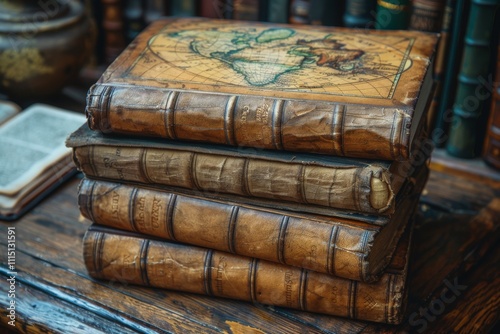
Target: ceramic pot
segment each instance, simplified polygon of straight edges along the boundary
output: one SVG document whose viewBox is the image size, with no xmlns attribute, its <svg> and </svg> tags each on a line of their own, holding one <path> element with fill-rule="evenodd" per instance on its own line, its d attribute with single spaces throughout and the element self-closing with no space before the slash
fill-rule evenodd
<svg viewBox="0 0 500 334">
<path fill-rule="evenodd" d="M 77 0 L 2 0 L 0 4 L 0 89 L 12 97 L 41 97 L 57 93 L 76 76 L 81 68 L 89 58 L 94 46 L 95 34 L 94 25 L 83 4 Z"/>
</svg>

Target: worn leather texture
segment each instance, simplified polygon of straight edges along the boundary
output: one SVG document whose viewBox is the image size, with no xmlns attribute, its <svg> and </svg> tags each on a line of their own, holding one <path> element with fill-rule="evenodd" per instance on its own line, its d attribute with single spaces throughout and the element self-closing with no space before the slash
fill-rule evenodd
<svg viewBox="0 0 500 334">
<path fill-rule="evenodd" d="M 89 228 L 84 238 L 84 261 L 90 275 L 96 278 L 140 285 L 241 300 L 363 320 L 395 324 L 401 322 L 406 305 L 407 294 L 406 281 L 412 224 L 409 224 L 406 232 L 400 241 L 389 270 L 376 283 L 368 284 L 257 259 L 209 249 L 149 239 L 112 229 Z"/>
<path fill-rule="evenodd" d="M 88 92 L 86 111 L 90 128 L 106 132 L 147 135 L 164 138 L 280 150 L 311 152 L 332 155 L 375 159 L 404 160 L 410 158 L 415 131 L 425 119 L 425 108 L 431 96 L 432 78 L 432 60 L 438 38 L 436 34 L 413 31 L 359 31 L 339 28 L 283 26 L 279 28 L 261 23 L 225 22 L 189 18 L 172 20 L 159 20 L 142 32 L 105 72 L 99 81 Z M 240 30 L 248 42 L 232 45 L 237 39 L 227 37 Z M 220 49 L 208 52 L 213 45 L 219 45 Z M 287 37 L 278 37 L 281 32 L 289 33 Z M 265 35 L 265 41 L 258 42 Z M 179 42 L 179 36 L 186 36 Z"/>
</svg>

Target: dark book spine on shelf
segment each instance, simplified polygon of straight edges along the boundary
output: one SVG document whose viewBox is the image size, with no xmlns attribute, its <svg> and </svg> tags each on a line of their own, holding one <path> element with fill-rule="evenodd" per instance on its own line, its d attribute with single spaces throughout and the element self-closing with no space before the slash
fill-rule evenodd
<svg viewBox="0 0 500 334">
<path fill-rule="evenodd" d="M 310 1 L 308 0 L 291 0 L 290 6 L 290 10 L 289 23 L 296 24 L 307 24 L 309 21 Z"/>
<path fill-rule="evenodd" d="M 268 0 L 268 4 L 267 8 L 268 12 L 267 14 L 266 21 L 276 23 L 288 23 L 289 14 L 290 0 Z"/>
<path fill-rule="evenodd" d="M 260 21 L 260 5 L 258 0 L 231 0 L 231 19 L 237 20 L 252 21 Z"/>
<path fill-rule="evenodd" d="M 103 30 L 105 35 L 104 48 L 104 52 L 105 62 L 109 64 L 121 53 L 126 46 L 123 10 L 123 1 L 119 0 L 101 0 L 104 12 L 103 17 Z"/>
<path fill-rule="evenodd" d="M 410 17 L 410 0 L 377 0 L 375 28 L 381 30 L 404 30 L 408 28 L 409 21 Z"/>
<path fill-rule="evenodd" d="M 344 2 L 340 0 L 311 0 L 310 8 L 309 13 L 309 24 L 313 25 L 334 26 L 342 26 L 342 15 L 344 12 Z"/>
<path fill-rule="evenodd" d="M 434 124 L 432 134 L 432 139 L 436 147 L 444 147 L 448 139 L 449 126 L 451 122 L 453 113 L 452 108 L 455 94 L 455 90 L 457 83 L 457 74 L 459 69 L 460 61 L 462 53 L 463 37 L 468 18 L 467 14 L 470 3 L 469 0 L 455 0 L 446 4 L 454 7 L 449 8 L 452 13 L 452 21 L 450 25 L 449 36 L 449 45 L 447 53 L 445 57 L 445 68 L 443 77 L 442 90 L 439 98 L 439 102 L 434 120 Z"/>
<path fill-rule="evenodd" d="M 170 3 L 170 14 L 171 16 L 182 17 L 187 17 L 196 16 L 199 12 L 197 8 L 197 1 L 195 0 L 171 0 Z"/>
<path fill-rule="evenodd" d="M 441 94 L 443 90 L 443 79 L 446 66 L 446 59 L 449 54 L 449 49 L 451 37 L 450 32 L 453 18 L 454 10 L 457 0 L 447 0 L 444 8 L 440 33 L 441 37 L 437 48 L 433 71 L 434 71 L 434 76 L 435 88 L 433 98 L 429 108 L 427 129 L 432 133 L 436 120 L 438 108 L 441 100 Z"/>
<path fill-rule="evenodd" d="M 464 43 L 464 47 L 458 80 L 455 102 L 453 108 L 453 119 L 446 151 L 451 155 L 462 158 L 475 158 L 478 154 L 476 142 L 480 140 L 478 131 L 479 121 L 485 96 L 490 95 L 483 83 L 486 79 L 490 68 L 491 54 L 491 44 L 496 10 L 500 0 L 472 0 Z"/>
<path fill-rule="evenodd" d="M 160 18 L 160 17 L 168 15 L 168 2 L 164 0 L 148 0 L 144 2 L 143 1 L 144 7 L 144 17 L 145 25 L 148 25 L 155 20 Z"/>
<path fill-rule="evenodd" d="M 212 0 L 208 1 L 206 0 L 200 2 L 200 16 L 203 17 L 209 18 L 220 19 L 226 18 L 225 12 L 226 8 L 226 1 L 222 0 Z"/>
<path fill-rule="evenodd" d="M 124 5 L 124 10 L 125 36 L 127 44 L 131 42 L 145 27 L 145 22 L 144 9 L 143 5 L 140 0 L 125 0 Z"/>
<path fill-rule="evenodd" d="M 373 14 L 375 13 L 376 5 L 376 0 L 346 0 L 345 6 L 345 10 L 343 18 L 343 22 L 345 27 L 356 28 L 366 28 L 370 27 L 375 18 Z"/>
<path fill-rule="evenodd" d="M 497 16 L 496 32 L 495 41 L 498 42 L 495 56 L 496 62 L 494 70 L 495 70 L 494 85 L 492 91 L 492 97 L 488 125 L 486 131 L 483 155 L 484 161 L 490 166 L 500 171 L 500 30 L 500 18 Z"/>
<path fill-rule="evenodd" d="M 411 7 L 411 14 L 410 18 L 409 29 L 424 31 L 435 32 L 440 31 L 445 1 L 441 0 L 413 0 Z"/>
</svg>

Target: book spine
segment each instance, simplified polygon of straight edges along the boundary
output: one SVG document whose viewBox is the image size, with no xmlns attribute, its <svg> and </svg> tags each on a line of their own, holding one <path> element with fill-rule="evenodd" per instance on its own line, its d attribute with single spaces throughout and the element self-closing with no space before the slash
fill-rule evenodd
<svg viewBox="0 0 500 334">
<path fill-rule="evenodd" d="M 240 96 L 168 90 L 151 88 L 139 88 L 135 86 L 111 86 L 103 84 L 96 84 L 88 91 L 86 111 L 90 128 L 108 133 L 138 134 L 163 138 L 207 142 L 235 146 L 243 146 L 275 150 L 296 151 L 342 156 L 392 160 L 405 160 L 409 158 L 411 111 L 407 109 L 394 107 L 380 108 L 364 105 L 349 105 L 327 102 L 286 100 L 255 96 Z"/>
<path fill-rule="evenodd" d="M 104 279 L 133 284 L 246 301 L 356 319 L 389 323 L 399 323 L 402 319 L 406 291 L 404 287 L 406 276 L 400 273 L 386 273 L 377 283 L 369 284 L 339 278 L 288 266 L 214 250 L 160 241 L 88 230 L 84 238 L 84 261 L 89 274 L 96 279 Z"/>
<path fill-rule="evenodd" d="M 197 1 L 195 0 L 170 0 L 170 13 L 172 16 L 181 17 L 191 17 L 197 15 L 198 11 L 197 5 Z"/>
<path fill-rule="evenodd" d="M 382 213 L 391 209 L 394 203 L 394 196 L 391 187 L 389 173 L 382 168 L 376 166 L 358 167 L 344 166 L 336 168 L 320 166 L 308 163 L 292 163 L 245 157 L 237 157 L 166 149 L 92 145 L 74 148 L 73 156 L 79 169 L 88 176 L 113 180 L 135 182 L 146 184 L 171 186 L 195 190 L 204 193 L 222 193 L 316 205 L 374 214 Z"/>
<path fill-rule="evenodd" d="M 481 80 L 487 76 L 491 59 L 491 41 L 496 10 L 500 0 L 472 0 L 464 43 L 464 47 L 453 111 L 453 119 L 446 150 L 451 155 L 463 158 L 473 158 L 477 156 L 476 143 L 480 134 L 475 131 L 479 125 L 478 120 L 481 114 L 484 99 L 480 97 L 489 95 Z"/>
<path fill-rule="evenodd" d="M 435 32 L 440 31 L 445 1 L 441 0 L 413 0 L 411 4 L 411 13 L 410 18 L 409 29 L 424 31 Z"/>
<path fill-rule="evenodd" d="M 455 92 L 457 77 L 462 53 L 463 37 L 467 23 L 467 15 L 469 4 L 469 0 L 457 0 L 447 3 L 451 6 L 452 17 L 452 21 L 450 25 L 450 36 L 449 49 L 446 56 L 445 67 L 443 78 L 442 90 L 439 99 L 439 104 L 437 108 L 432 134 L 432 140 L 437 147 L 444 147 L 448 139 L 449 128 L 452 118 L 452 108 Z"/>
<path fill-rule="evenodd" d="M 114 61 L 117 56 L 123 51 L 126 46 L 123 7 L 122 0 L 101 0 L 103 8 L 103 30 L 105 34 L 104 48 L 105 60 L 108 64 Z"/>
<path fill-rule="evenodd" d="M 125 0 L 124 5 L 124 12 L 125 32 L 126 40 L 127 44 L 131 42 L 145 27 L 145 15 L 143 5 L 140 0 Z"/>
<path fill-rule="evenodd" d="M 212 0 L 208 1 L 200 1 L 200 16 L 208 18 L 221 19 L 225 18 L 225 9 L 226 11 L 225 4 L 225 0 Z"/>
<path fill-rule="evenodd" d="M 167 1 L 163 0 L 147 0 L 144 4 L 144 16 L 145 24 L 148 25 L 159 18 L 168 14 L 168 5 Z"/>
<path fill-rule="evenodd" d="M 495 37 L 498 44 L 496 53 L 495 82 L 492 93 L 492 98 L 489 118 L 485 138 L 483 153 L 483 159 L 488 165 L 500 171 L 500 34 L 498 30 Z M 500 27 L 500 20 L 498 17 L 496 27 Z"/>
<path fill-rule="evenodd" d="M 310 0 L 309 20 L 309 24 L 313 25 L 332 26 L 342 26 L 342 15 L 344 11 L 345 6 L 344 1 L 332 0 Z"/>
<path fill-rule="evenodd" d="M 440 34 L 441 36 L 438 46 L 437 45 L 436 57 L 433 70 L 435 87 L 433 98 L 429 109 L 427 127 L 430 133 L 435 129 L 436 120 L 438 108 L 440 101 L 443 88 L 444 71 L 446 67 L 446 62 L 445 61 L 449 54 L 450 38 L 450 31 L 455 8 L 457 0 L 447 0 L 443 12 L 443 16 Z"/>
<path fill-rule="evenodd" d="M 232 5 L 232 19 L 236 20 L 255 21 L 259 20 L 259 0 L 233 0 Z"/>
<path fill-rule="evenodd" d="M 290 5 L 290 12 L 289 23 L 294 24 L 306 24 L 309 22 L 310 0 L 291 0 Z"/>
<path fill-rule="evenodd" d="M 80 184 L 78 202 L 82 214 L 95 223 L 118 229 L 136 232 L 160 238 L 219 250 L 309 269 L 315 271 L 361 281 L 372 281 L 377 278 L 379 273 L 370 273 L 367 269 L 369 264 L 366 258 L 379 227 L 344 223 L 341 219 L 321 219 L 317 216 L 306 217 L 283 214 L 277 211 L 269 211 L 168 192 L 131 186 L 123 184 L 85 179 Z"/>
<path fill-rule="evenodd" d="M 374 20 L 373 13 L 375 13 L 376 5 L 376 0 L 346 0 L 345 7 L 346 7 L 345 12 L 343 18 L 344 26 L 352 28 L 368 28 L 373 20 Z"/>
<path fill-rule="evenodd" d="M 411 0 L 377 0 L 376 13 L 376 17 L 375 28 L 381 30 L 404 30 L 408 28 L 409 21 L 410 17 L 410 8 Z"/>
<path fill-rule="evenodd" d="M 288 23 L 290 5 L 289 4 L 289 0 L 268 0 L 268 6 L 267 21 L 275 23 Z"/>
</svg>

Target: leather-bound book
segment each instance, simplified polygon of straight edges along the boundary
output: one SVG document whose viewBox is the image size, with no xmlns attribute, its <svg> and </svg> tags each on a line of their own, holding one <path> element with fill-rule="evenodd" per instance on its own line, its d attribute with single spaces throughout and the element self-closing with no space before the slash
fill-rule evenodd
<svg viewBox="0 0 500 334">
<path fill-rule="evenodd" d="M 66 145 L 73 148 L 73 157 L 76 165 L 87 177 L 188 189 L 196 191 L 208 197 L 230 197 L 235 195 L 247 198 L 253 197 L 262 199 L 263 205 L 278 205 L 285 209 L 327 214 L 331 212 L 330 208 L 373 214 L 389 215 L 395 212 L 395 199 L 401 188 L 405 179 L 413 171 L 411 162 L 388 161 L 335 157 L 327 157 L 323 155 L 278 151 L 243 149 L 221 145 L 167 141 L 163 139 L 104 135 L 83 125 L 67 139 Z M 422 164 L 428 155 L 422 154 Z M 280 201 L 279 205 L 269 200 Z"/>
<path fill-rule="evenodd" d="M 388 263 L 397 242 L 414 211 L 428 172 L 426 166 L 420 169 L 414 180 L 408 180 L 395 213 L 390 218 L 352 213 L 338 212 L 336 217 L 267 208 L 251 204 L 247 201 L 209 199 L 203 196 L 185 192 L 90 179 L 85 178 L 80 184 L 78 200 L 81 213 L 95 223 L 118 229 L 132 231 L 169 240 L 200 246 L 285 264 L 360 281 L 376 281 Z"/>
<path fill-rule="evenodd" d="M 374 25 L 374 16 L 377 0 L 345 0 L 345 11 L 343 16 L 343 20 L 344 26 L 352 28 L 372 28 Z"/>
<path fill-rule="evenodd" d="M 101 0 L 103 11 L 103 19 L 102 23 L 104 35 L 104 48 L 105 60 L 107 64 L 113 62 L 116 58 L 125 48 L 127 44 L 125 37 L 125 23 L 123 9 L 123 0 Z"/>
<path fill-rule="evenodd" d="M 411 3 L 411 13 L 410 18 L 409 29 L 434 32 L 438 32 L 442 25 L 442 19 L 446 0 L 413 0 Z"/>
<path fill-rule="evenodd" d="M 126 284 L 135 284 L 145 286 L 247 301 L 251 302 L 376 322 L 396 324 L 401 322 L 404 317 L 407 301 L 407 279 L 409 250 L 411 243 L 411 224 L 401 240 L 389 267 L 378 282 L 370 284 L 336 277 L 285 265 L 219 251 L 163 241 L 147 239 L 142 236 L 96 226 L 91 226 L 84 236 L 84 261 L 89 274 L 96 279 L 110 280 Z"/>
<path fill-rule="evenodd" d="M 437 40 L 437 34 L 412 31 L 361 31 L 344 28 L 279 25 L 255 22 L 223 21 L 199 18 L 157 20 L 141 33 L 138 37 L 105 72 L 98 82 L 89 90 L 86 110 L 90 128 L 104 132 L 122 133 L 238 146 L 388 160 L 405 160 L 409 158 L 419 125 L 425 120 L 428 101 L 432 90 L 432 60 Z"/>
</svg>

